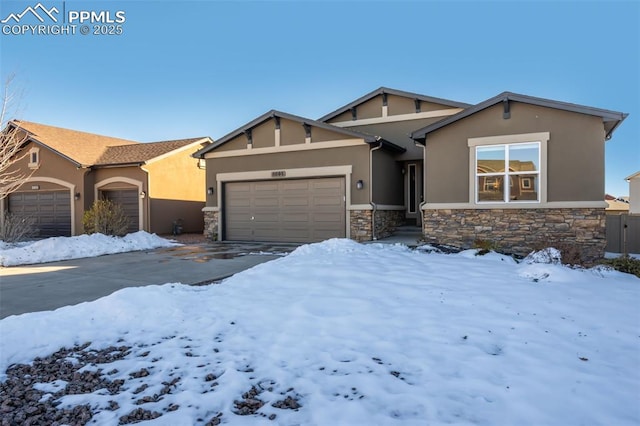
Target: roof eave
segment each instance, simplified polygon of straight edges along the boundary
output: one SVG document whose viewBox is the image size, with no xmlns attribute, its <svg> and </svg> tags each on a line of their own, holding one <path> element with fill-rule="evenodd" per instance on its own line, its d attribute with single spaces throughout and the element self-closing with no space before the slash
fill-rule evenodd
<svg viewBox="0 0 640 426">
<path fill-rule="evenodd" d="M 513 101 L 536 105 L 544 107 L 562 110 L 601 117 L 605 121 L 617 121 L 615 125 L 606 133 L 606 139 L 610 138 L 613 132 L 618 126 L 629 114 L 624 113 L 557 101 L 556 101 L 508 92 L 507 91 L 488 99 L 449 117 L 412 132 L 411 138 L 417 141 L 425 141 L 427 134 L 495 105 L 503 101 Z"/>
<path fill-rule="evenodd" d="M 133 162 L 113 163 L 109 163 L 97 164 L 90 166 L 93 168 L 108 168 L 129 167 L 139 167 L 144 165 L 147 163 L 144 161 L 137 161 Z"/>
<path fill-rule="evenodd" d="M 203 137 L 193 141 L 193 142 L 187 144 L 171 150 L 164 153 L 151 158 L 145 160 L 145 163 L 148 164 L 164 159 L 168 156 L 173 155 L 181 151 L 192 149 L 196 145 L 200 145 L 206 143 L 208 147 L 212 142 L 212 138 L 208 137 Z M 203 149 L 207 147 L 205 146 Z M 190 155 L 193 156 L 193 154 Z"/>
<path fill-rule="evenodd" d="M 628 116 L 630 114 L 626 113 L 622 113 L 620 118 L 619 120 L 615 120 L 615 124 L 613 126 L 607 133 L 605 137 L 605 140 L 609 140 L 613 137 L 613 133 L 619 126 Z"/>
<path fill-rule="evenodd" d="M 637 177 L 640 177 L 640 171 L 637 172 L 625 178 L 625 181 L 629 182 L 631 180 Z"/>
<path fill-rule="evenodd" d="M 375 141 L 370 142 L 366 142 L 370 144 L 378 143 L 382 144 L 382 147 L 391 151 L 399 153 L 403 153 L 406 152 L 406 148 L 402 147 L 387 140 L 380 138 L 376 138 Z"/>
</svg>

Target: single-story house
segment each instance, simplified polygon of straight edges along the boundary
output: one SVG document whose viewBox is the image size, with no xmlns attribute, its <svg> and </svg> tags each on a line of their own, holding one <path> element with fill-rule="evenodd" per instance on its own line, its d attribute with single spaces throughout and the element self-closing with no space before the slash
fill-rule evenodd
<svg viewBox="0 0 640 426">
<path fill-rule="evenodd" d="M 604 247 L 604 144 L 627 114 L 506 92 L 475 105 L 382 87 L 316 120 L 276 111 L 267 112 L 195 153 L 194 157 L 206 160 L 207 201 L 204 210 L 206 234 L 213 239 L 310 242 L 338 236 L 367 241 L 387 236 L 398 226 L 409 222 L 421 226 L 426 240 L 469 247 L 478 239 L 493 241 L 497 246 L 522 254 L 551 241 L 582 244 L 585 258 L 599 257 Z"/>
<path fill-rule="evenodd" d="M 205 199 L 205 176 L 204 165 L 190 155 L 213 141 L 207 137 L 149 143 L 142 143 L 24 121 L 13 120 L 8 126 L 23 132 L 25 141 L 23 151 L 29 154 L 13 166 L 29 177 L 23 185 L 0 202 L 0 212 L 24 213 L 36 218 L 39 235 L 43 237 L 80 235 L 83 231 L 82 217 L 96 199 L 109 199 L 121 204 L 129 218 L 129 232 L 141 230 L 162 234 L 172 233 L 174 220 L 182 219 L 183 232 L 202 232 L 203 226 L 202 210 Z"/>
<path fill-rule="evenodd" d="M 607 203 L 607 207 L 605 211 L 607 215 L 611 215 L 628 214 L 630 208 L 629 201 L 628 197 L 616 197 L 609 194 L 605 194 L 605 202 Z"/>
</svg>

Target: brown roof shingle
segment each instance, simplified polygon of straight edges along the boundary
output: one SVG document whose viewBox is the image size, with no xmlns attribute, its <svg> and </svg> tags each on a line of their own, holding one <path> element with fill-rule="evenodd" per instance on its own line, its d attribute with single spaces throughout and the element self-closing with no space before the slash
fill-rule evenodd
<svg viewBox="0 0 640 426">
<path fill-rule="evenodd" d="M 95 165 L 105 165 L 126 164 L 143 163 L 150 160 L 175 150 L 205 139 L 206 138 L 197 138 L 149 143 L 144 143 L 129 145 L 125 145 L 108 147 L 104 153 L 96 160 Z"/>
<path fill-rule="evenodd" d="M 145 143 L 99 135 L 14 119 L 13 124 L 29 133 L 31 138 L 48 147 L 81 166 L 92 166 L 97 165 L 101 166 L 143 163 L 160 156 L 202 140 L 210 142 L 209 138 L 205 137 Z"/>
<path fill-rule="evenodd" d="M 67 129 L 36 123 L 19 120 L 14 120 L 13 123 L 20 128 L 26 130 L 32 137 L 32 138 L 45 145 L 78 164 L 84 166 L 88 166 L 94 164 L 101 157 L 108 147 L 126 145 L 138 144 L 138 142 Z"/>
</svg>

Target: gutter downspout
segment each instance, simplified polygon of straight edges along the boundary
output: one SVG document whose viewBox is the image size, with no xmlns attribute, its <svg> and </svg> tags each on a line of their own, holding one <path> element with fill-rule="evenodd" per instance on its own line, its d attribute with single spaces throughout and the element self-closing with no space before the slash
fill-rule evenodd
<svg viewBox="0 0 640 426">
<path fill-rule="evenodd" d="M 423 208 L 426 203 L 426 145 L 421 144 L 415 141 L 416 146 L 422 149 L 423 153 L 423 157 L 422 174 L 423 178 L 422 187 L 422 191 L 423 201 L 419 205 L 419 212 L 421 232 L 424 238 L 424 217 Z"/>
<path fill-rule="evenodd" d="M 378 146 L 370 150 L 369 175 L 369 192 L 370 204 L 372 207 L 372 240 L 377 241 L 375 225 L 375 221 L 377 206 L 373 201 L 373 152 L 383 147 L 383 143 L 380 141 Z"/>
</svg>

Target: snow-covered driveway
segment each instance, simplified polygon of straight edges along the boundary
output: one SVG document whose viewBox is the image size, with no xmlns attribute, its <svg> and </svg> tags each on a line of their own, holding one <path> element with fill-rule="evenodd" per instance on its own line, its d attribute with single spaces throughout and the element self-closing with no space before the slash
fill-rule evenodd
<svg viewBox="0 0 640 426">
<path fill-rule="evenodd" d="M 99 300 L 50 312 L 21 315 L 0 320 L 0 372 L 15 363 L 27 363 L 61 348 L 92 342 L 88 348 L 78 348 L 62 355 L 72 364 L 88 357 L 91 352 L 115 345 L 113 362 L 84 367 L 83 371 L 102 370 L 101 376 L 113 388 L 64 396 L 66 382 L 38 385 L 44 398 L 60 399 L 60 409 L 89 403 L 95 425 L 126 423 L 129 415 L 140 409 L 157 417 L 145 424 L 184 425 L 221 422 L 230 424 L 379 425 L 497 424 L 514 425 L 631 425 L 640 423 L 640 280 L 633 276 L 606 270 L 574 270 L 559 265 L 517 263 L 497 254 L 476 257 L 472 251 L 454 255 L 428 254 L 383 244 L 362 245 L 348 240 L 333 240 L 300 247 L 288 256 L 254 267 L 212 287 L 190 287 L 177 284 L 126 289 Z"/>
</svg>

